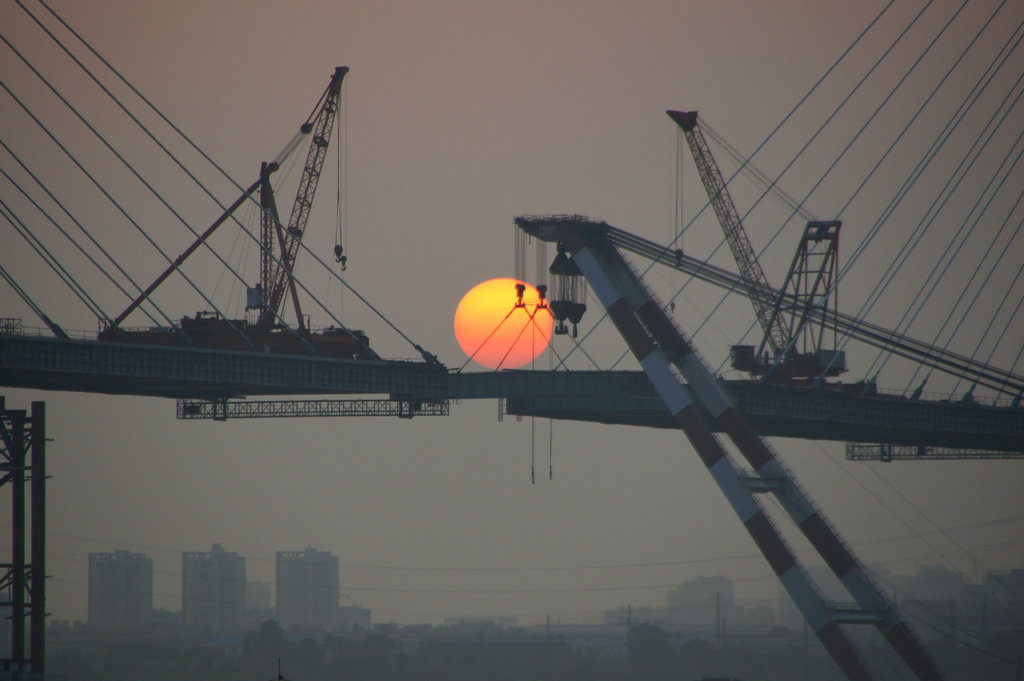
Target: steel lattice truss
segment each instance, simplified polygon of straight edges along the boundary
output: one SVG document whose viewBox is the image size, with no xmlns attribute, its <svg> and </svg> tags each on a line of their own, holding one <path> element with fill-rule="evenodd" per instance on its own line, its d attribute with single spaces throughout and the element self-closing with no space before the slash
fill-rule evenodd
<svg viewBox="0 0 1024 681">
<path fill-rule="evenodd" d="M 177 418 L 182 420 L 244 418 L 370 416 L 384 416 L 406 418 L 417 416 L 444 416 L 449 414 L 449 404 L 448 400 L 436 401 L 424 401 L 412 399 L 329 399 L 307 400 L 223 400 L 201 401 L 177 400 Z"/>
</svg>

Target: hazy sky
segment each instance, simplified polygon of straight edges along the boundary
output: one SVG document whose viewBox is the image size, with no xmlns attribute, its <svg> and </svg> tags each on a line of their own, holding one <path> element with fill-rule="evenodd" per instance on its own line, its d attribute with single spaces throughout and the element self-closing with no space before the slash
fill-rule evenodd
<svg viewBox="0 0 1024 681">
<path fill-rule="evenodd" d="M 352 68 L 344 83 L 344 229 L 349 281 L 407 334 L 453 368 L 466 361 L 452 334 L 451 318 L 461 294 L 483 279 L 513 274 L 513 217 L 524 213 L 579 212 L 663 242 L 675 235 L 677 133 L 665 109 L 695 109 L 740 151 L 752 152 L 885 3 L 759 2 L 273 2 L 53 1 L 51 6 L 237 180 L 247 186 L 307 116 L 337 65 Z M 10 408 L 46 399 L 49 419 L 49 606 L 54 618 L 85 619 L 88 552 L 131 548 L 154 558 L 156 606 L 180 609 L 180 554 L 220 544 L 246 557 L 249 578 L 273 584 L 274 552 L 313 546 L 339 555 L 342 590 L 380 621 L 421 622 L 453 615 L 511 614 L 525 622 L 590 620 L 616 605 L 661 605 L 665 591 L 699 575 L 732 575 L 740 597 L 772 597 L 776 588 L 770 571 L 681 433 L 557 422 L 551 439 L 554 477 L 548 481 L 549 423 L 498 419 L 494 401 L 456 404 L 448 418 L 279 420 L 214 423 L 178 422 L 168 400 L 5 390 Z M 774 444 L 865 561 L 904 573 L 928 562 L 953 566 L 969 575 L 1024 565 L 1020 463 L 995 461 L 872 464 L 844 462 L 842 444 L 778 440 Z M 853 188 L 991 10 L 981 2 L 961 17 L 876 125 L 807 207 L 820 218 L 842 217 L 847 257 L 932 139 L 925 130 L 908 134 L 888 168 L 844 211 Z M 201 230 L 220 212 L 154 152 L 13 2 L 0 6 L 0 31 L 73 102 L 138 159 L 187 220 Z M 0 136 L 64 195 L 132 274 L 145 283 L 163 267 L 157 257 L 39 133 L 6 93 L 0 93 Z M 0 45 L 0 79 L 69 139 L 171 255 L 182 251 L 192 238 L 99 148 L 4 45 Z M 839 129 L 786 177 L 786 191 L 801 198 L 955 8 L 954 2 L 938 1 L 837 121 Z M 776 174 L 923 4 L 899 0 L 758 161 Z M 96 318 L 56 284 L 5 222 L 0 229 L 0 261 L 63 327 L 94 331 Z M 365 329 L 382 356 L 411 357 L 414 351 L 304 255 L 308 284 L 348 326 Z M 893 325 L 961 220 L 965 206 L 953 201 L 898 283 L 869 317 Z M 1011 1 L 982 42 L 990 51 L 968 58 L 924 118 L 934 126 L 945 122 L 1024 13 Z M 895 224 L 859 258 L 839 296 L 853 314 L 902 239 L 907 225 Z M 754 319 L 747 303 L 730 301 L 695 337 L 715 366 Z M 332 152 L 305 241 L 329 261 L 336 227 L 337 182 Z M 213 258 L 197 255 L 189 274 L 227 310 L 241 314 L 242 290 Z M 677 315 L 685 329 L 695 331 L 718 301 L 718 293 L 695 288 L 678 301 Z M 207 306 L 186 285 L 169 281 L 157 300 L 175 319 Z M 227 226 L 216 244 L 256 282 L 255 248 Z M 779 284 L 802 225 L 795 222 L 764 256 L 766 273 Z M 716 223 L 707 216 L 684 237 L 687 253 L 707 255 L 721 240 Z M 77 270 L 113 315 L 126 303 L 109 284 L 80 264 Z M 687 220 L 703 205 L 703 192 L 687 157 L 681 203 Z M 595 359 L 608 368 L 625 347 L 608 328 L 593 337 Z M 224 204 L 238 191 L 194 159 L 188 161 Z M 873 373 L 874 352 L 849 348 L 852 381 Z M 1019 323 L 996 353 L 995 364 L 1010 367 L 1023 340 Z M 7 288 L 1 288 L 0 315 L 34 319 Z M 905 367 L 883 367 L 879 384 L 902 391 L 910 379 Z M 680 275 L 652 272 L 652 285 L 671 292 L 684 282 Z M 934 315 L 925 313 L 911 332 L 930 339 Z M 997 221 L 992 217 L 969 243 L 987 244 Z M 747 225 L 758 248 L 775 231 Z M 1009 269 L 1011 277 L 1024 255 L 1013 241 Z M 917 206 L 927 206 L 932 185 L 921 183 Z M 1006 146 L 1019 134 L 1019 111 L 1005 136 Z M 40 234 L 53 229 L 24 209 Z M 330 323 L 322 311 L 306 308 L 318 324 Z M 530 482 L 531 453 L 537 459 L 537 485 Z M 18 201 L 4 181 L 0 198 Z M 0 168 L 17 168 L 4 151 Z M 1019 54 L 1007 71 L 1022 73 Z"/>
</svg>

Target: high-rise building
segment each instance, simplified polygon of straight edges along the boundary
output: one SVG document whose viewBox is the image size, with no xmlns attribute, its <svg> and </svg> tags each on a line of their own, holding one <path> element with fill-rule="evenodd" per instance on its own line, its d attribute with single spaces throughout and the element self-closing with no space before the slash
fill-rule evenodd
<svg viewBox="0 0 1024 681">
<path fill-rule="evenodd" d="M 110 630 L 140 629 L 149 623 L 152 617 L 153 579 L 152 560 L 143 554 L 130 552 L 126 550 L 119 550 L 112 553 L 89 553 L 88 622 L 90 626 Z"/>
<path fill-rule="evenodd" d="M 209 552 L 186 552 L 182 554 L 182 613 L 185 626 L 200 630 L 221 633 L 240 633 L 246 629 L 246 582 L 245 559 L 234 552 L 225 551 L 220 544 L 214 544 Z"/>
<path fill-rule="evenodd" d="M 308 547 L 303 551 L 279 551 L 276 555 L 276 602 L 277 620 L 282 629 L 316 632 L 330 631 L 337 627 L 339 612 L 339 574 L 338 559 L 329 552 Z"/>
</svg>

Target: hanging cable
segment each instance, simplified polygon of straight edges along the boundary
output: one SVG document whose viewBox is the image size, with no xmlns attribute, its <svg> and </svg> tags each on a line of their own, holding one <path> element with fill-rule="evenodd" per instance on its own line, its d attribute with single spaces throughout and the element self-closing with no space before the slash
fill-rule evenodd
<svg viewBox="0 0 1024 681">
<path fill-rule="evenodd" d="M 875 26 L 893 5 L 895 0 L 890 1 L 876 14 L 868 24 L 840 54 L 802 97 L 776 125 L 749 156 L 748 161 L 754 159 L 785 125 L 821 85 Z M 682 237 L 696 222 L 711 205 L 711 200 L 704 202 L 702 206 L 679 232 L 678 237 L 665 247 L 665 253 L 671 252 Z M 584 336 L 579 345 L 608 317 L 605 312 Z M 709 260 L 726 242 L 724 237 L 708 256 Z M 740 168 L 725 181 L 728 186 L 743 168 Z M 644 276 L 654 265 L 653 261 L 640 275 Z M 689 278 L 680 288 L 680 292 L 693 280 Z M 628 354 L 628 350 L 619 358 L 619 362 Z M 571 350 L 566 357 L 572 356 Z"/>
<path fill-rule="evenodd" d="M 29 245 L 44 262 L 86 307 L 96 317 L 103 320 L 110 320 L 96 302 L 52 254 L 32 233 L 2 199 L 0 199 L 0 213 L 15 230 Z"/>
<path fill-rule="evenodd" d="M 0 172 L 42 215 L 72 243 L 81 254 L 85 257 L 120 291 L 130 298 L 131 294 L 96 261 L 52 216 L 18 183 L 0 167 Z M 91 236 L 81 225 L 35 176 L 1 139 L 0 144 L 30 176 L 65 213 L 91 240 Z M 148 311 L 143 311 L 155 325 L 160 323 Z M 102 252 L 109 257 L 101 247 Z M 99 247 L 94 240 L 93 244 Z"/>
<path fill-rule="evenodd" d="M 174 262 L 170 258 L 127 212 L 121 205 L 84 167 L 32 112 L 7 86 L 4 82 L 0 80 L 0 85 L 25 112 L 97 188 L 151 245 L 156 250 L 161 254 L 168 263 Z M 199 295 L 216 311 L 216 307 L 194 282 L 181 271 L 182 276 Z M 243 341 L 251 349 L 255 349 L 248 337 L 232 323 L 225 318 L 226 323 Z M 6 39 L 2 34 L 0 39 L 20 56 L 21 56 Z M 66 101 L 58 94 L 62 101 Z"/>
<path fill-rule="evenodd" d="M 336 175 L 337 179 L 336 200 L 336 226 L 335 243 L 333 251 L 336 263 L 340 265 L 341 271 L 346 271 L 348 258 L 344 253 L 344 246 L 345 240 L 343 232 L 344 223 L 343 216 L 344 205 L 342 201 L 343 178 L 342 161 L 342 147 L 347 135 L 342 134 L 336 145 Z M 339 112 L 334 124 L 344 130 L 342 123 L 343 113 L 343 104 L 339 103 Z"/>
<path fill-rule="evenodd" d="M 28 294 L 8 272 L 1 264 L 0 266 L 0 275 L 31 310 L 40 318 L 57 338 L 64 339 L 68 338 L 66 332 L 49 318 L 45 313 L 32 299 Z"/>
<path fill-rule="evenodd" d="M 236 182 L 207 155 L 164 115 L 135 88 L 123 78 L 119 72 L 115 69 L 100 55 L 79 35 L 69 26 L 50 8 L 43 2 L 43 6 L 82 43 L 109 69 L 123 82 L 164 121 L 178 134 L 184 139 L 209 162 L 219 171 L 233 183 L 236 187 L 241 188 L 241 186 Z M 437 360 L 436 356 L 422 348 L 421 346 L 410 339 L 407 335 L 402 332 L 387 318 L 378 310 L 367 301 L 365 297 L 358 293 L 318 256 L 311 253 L 311 255 L 316 261 L 336 278 L 347 289 L 351 291 L 372 311 L 394 330 L 415 349 L 421 354 L 425 361 L 434 364 L 441 364 Z M 333 321 L 343 330 L 356 340 L 362 348 L 364 353 L 372 357 L 376 357 L 376 354 L 363 344 L 361 340 L 349 331 L 345 325 L 318 299 L 310 293 L 307 287 L 303 284 L 293 274 L 292 281 L 302 288 Z M 283 152 L 278 156 L 279 162 L 291 154 L 297 144 L 297 137 L 295 142 L 288 144 Z M 175 162 L 202 188 L 209 194 L 204 185 L 197 180 L 175 159 Z M 289 326 L 277 314 L 277 318 L 284 328 L 294 334 L 294 330 Z M 36 24 L 41 24 L 19 1 L 19 5 L 31 16 L 36 20 Z M 153 139 L 151 134 L 132 116 L 133 120 Z M 299 242 L 299 248 L 309 251 L 308 246 Z M 154 139 L 155 142 L 172 158 L 174 158 L 167 150 Z M 246 230 L 252 240 L 259 242 L 258 238 L 250 233 Z M 235 221 L 240 227 L 244 228 L 233 215 L 231 219 Z M 59 45 L 60 43 L 48 31 L 47 32 Z M 78 62 L 81 67 L 89 73 L 87 69 Z M 317 108 L 313 108 L 315 113 L 320 103 L 318 102 Z M 90 73 L 94 81 L 97 79 Z M 108 95 L 116 101 L 108 91 Z M 118 105 L 125 109 L 118 101 Z M 61 45 L 62 49 L 68 50 Z M 321 97 L 321 103 L 324 97 Z M 212 249 L 208 244 L 207 247 Z M 280 264 L 280 260 L 276 261 Z M 301 339 L 305 343 L 305 339 Z"/>
<path fill-rule="evenodd" d="M 553 427 L 554 419 L 549 418 L 548 421 L 549 426 L 548 431 L 549 436 L 548 440 L 549 460 L 549 481 L 553 479 Z"/>
<path fill-rule="evenodd" d="M 962 10 L 966 4 L 966 0 L 950 18 L 922 51 L 903 75 L 882 101 L 875 109 L 853 137 L 844 147 L 840 153 L 833 161 L 825 172 L 821 174 L 819 179 L 805 195 L 801 205 L 805 202 L 824 180 L 827 175 L 835 168 L 838 163 L 861 135 L 882 109 L 889 101 L 900 86 L 905 82 L 908 77 L 916 68 L 935 45 L 940 37 L 943 35 Z M 865 239 L 863 239 L 856 249 L 854 256 L 851 257 L 836 276 L 830 290 L 836 287 L 845 274 L 856 260 L 859 255 L 878 232 L 882 222 L 876 222 L 876 224 Z M 901 132 L 874 166 L 867 177 L 861 184 L 854 193 L 855 196 L 879 167 L 881 163 L 888 155 L 894 147 L 897 141 L 901 138 L 923 109 L 925 105 L 922 105 L 917 112 L 904 127 Z M 970 48 L 994 17 L 996 13 L 998 9 L 993 13 L 985 24 L 978 32 L 975 37 L 952 66 L 947 71 L 926 101 L 926 105 L 934 95 L 966 53 L 966 49 Z M 914 19 L 915 23 L 927 7 L 927 5 Z M 864 316 L 865 308 L 864 305 L 858 315 L 860 317 Z M 913 23 L 911 22 L 901 35 L 904 35 Z M 849 339 L 847 336 L 842 343 L 843 347 Z M 851 197 L 844 206 L 844 209 L 849 203 L 853 197 Z M 848 94 L 843 103 L 850 99 Z M 890 50 L 895 46 L 895 42 L 890 46 Z M 778 232 L 777 230 L 775 234 L 777 236 L 781 230 L 781 226 Z M 878 60 L 875 66 L 877 67 L 881 60 Z M 866 310 L 870 310 L 870 306 L 866 306 Z M 834 115 L 838 109 L 833 112 Z"/>
<path fill-rule="evenodd" d="M 1024 146 L 1017 153 L 1011 165 L 996 188 L 992 191 L 984 207 L 979 211 L 972 224 L 957 246 L 947 263 L 927 294 L 923 298 L 915 317 L 923 310 L 924 305 L 933 295 L 937 286 L 960 253 L 962 248 L 972 236 L 985 213 L 1019 161 L 1024 151 Z M 996 245 L 997 240 L 1009 222 L 1005 219 L 990 241 L 987 248 L 979 260 L 978 266 L 964 268 L 971 273 L 954 303 L 948 306 L 948 312 L 942 324 L 934 336 L 933 343 L 937 343 L 969 290 L 975 279 L 981 272 L 980 264 L 986 260 Z M 991 278 L 995 267 L 1006 253 L 1006 249 L 1002 249 L 1000 256 L 989 269 L 970 302 L 966 305 L 958 321 L 948 335 L 944 344 L 950 345 L 961 329 L 964 322 Z M 977 208 L 995 177 L 994 175 L 972 208 L 971 213 Z M 972 351 L 971 360 L 976 355 L 985 337 L 986 329 Z M 1008 155 L 1019 143 L 1024 136 L 1023 130 L 1008 151 Z M 1008 159 L 1006 155 L 996 172 L 997 175 Z M 964 378 L 962 374 L 953 388 L 954 392 Z M 916 378 L 916 370 L 911 382 Z M 1019 203 L 1021 194 L 1017 194 Z"/>
<path fill-rule="evenodd" d="M 985 147 L 991 139 L 991 132 L 986 137 L 986 132 L 998 116 L 999 111 L 1024 79 L 1023 73 L 1014 85 L 1007 93 L 1006 97 L 975 138 L 970 147 L 931 204 L 922 219 L 908 237 L 868 297 L 858 313 L 859 317 L 874 306 L 893 279 L 895 272 L 906 259 L 911 251 L 934 224 L 936 219 Z M 900 190 L 899 197 L 906 196 L 909 189 L 922 175 L 924 170 L 949 138 L 953 128 L 948 126 L 943 132 L 941 139 L 933 148 L 919 166 L 919 172 L 911 176 Z M 872 227 L 867 238 L 862 241 L 858 248 L 857 254 L 862 253 L 867 244 L 877 235 L 881 227 L 892 213 L 898 200 L 889 203 L 892 209 L 883 214 Z M 955 120 L 959 123 L 977 100 L 984 88 L 981 88 L 972 99 L 970 104 L 963 108 Z M 905 321 L 910 312 L 911 307 L 907 307 L 897 327 L 908 327 L 910 322 Z M 927 284 L 927 279 L 910 305 L 915 304 L 923 289 Z M 871 364 L 872 369 L 880 360 L 883 367 L 885 362 L 880 356 Z M 853 262 L 848 262 L 843 268 L 840 276 L 848 270 Z M 1012 106 L 1003 115 L 996 127 L 1002 124 Z M 998 69 L 996 69 L 985 83 L 990 83 Z M 1024 38 L 1023 32 L 1014 47 Z M 1021 97 L 1019 92 L 1013 104 Z M 1024 21 L 1018 29 L 1024 26 Z"/>
<path fill-rule="evenodd" d="M 200 238 L 199 233 L 181 215 L 110 143 L 105 137 L 101 134 L 52 85 L 4 36 L 0 34 L 0 38 L 47 87 L 93 134 L 150 193 L 196 238 Z M 250 339 L 214 304 L 210 298 L 203 294 L 203 298 L 224 320 L 236 333 L 250 349 L 255 349 Z M 226 270 L 234 275 L 245 286 L 245 280 L 205 239 L 201 239 L 202 243 L 216 258 Z M 297 333 L 287 325 L 282 317 L 274 311 L 275 317 L 282 326 L 293 334 L 311 354 L 316 354 L 315 350 L 303 336 Z M 179 274 L 184 275 L 177 263 L 172 261 L 163 251 L 157 248 L 169 263 L 174 265 Z M 147 236 L 147 240 L 156 248 L 156 243 Z"/>
<path fill-rule="evenodd" d="M 739 219 L 744 221 L 800 157 L 882 63 L 902 39 L 917 22 L 931 4 L 930 0 L 913 18 L 847 94 L 772 182 Z M 833 169 L 860 136 L 897 89 L 935 43 L 937 35 L 901 79 L 848 143 L 839 155 L 805 195 L 803 200 L 798 202 L 788 217 L 784 220 L 765 245 L 761 248 L 756 257 L 760 258 L 780 234 L 784 228 Z M 769 373 L 774 370 L 788 353 L 797 337 L 795 333 L 788 347 L 775 358 L 775 363 Z M 727 291 L 715 307 L 716 311 L 724 301 Z M 833 283 L 833 287 L 837 284 L 840 277 L 838 275 Z M 952 18 L 942 30 L 939 35 L 947 29 Z"/>
<path fill-rule="evenodd" d="M 531 485 L 536 485 L 535 464 L 535 417 L 531 416 L 530 422 L 531 424 L 531 458 L 530 473 Z"/>
</svg>

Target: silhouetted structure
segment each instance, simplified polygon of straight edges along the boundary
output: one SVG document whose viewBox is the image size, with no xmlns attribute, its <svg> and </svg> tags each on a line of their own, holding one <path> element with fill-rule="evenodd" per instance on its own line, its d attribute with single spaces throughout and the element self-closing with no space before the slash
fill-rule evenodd
<svg viewBox="0 0 1024 681">
<path fill-rule="evenodd" d="M 153 590 L 153 573 L 152 560 L 143 554 L 120 550 L 111 553 L 89 553 L 88 623 L 92 627 L 109 630 L 138 629 L 148 624 L 152 616 Z"/>
<path fill-rule="evenodd" d="M 308 547 L 303 551 L 278 551 L 276 555 L 276 599 L 277 621 L 283 629 L 323 632 L 334 629 L 338 625 L 339 605 L 339 576 L 338 559 L 329 552 Z"/>
<path fill-rule="evenodd" d="M 182 571 L 182 609 L 185 626 L 211 632 L 226 633 L 238 633 L 244 631 L 246 623 L 245 591 L 246 587 L 245 559 L 234 552 L 227 552 L 218 544 L 214 544 L 210 552 L 183 552 Z"/>
<path fill-rule="evenodd" d="M 27 673 L 42 676 L 44 669 L 46 567 L 45 562 L 45 442 L 45 403 L 41 401 L 32 402 L 31 411 L 7 409 L 4 396 L 0 396 L 0 473 L 0 487 L 10 488 L 10 560 L 0 563 L 0 607 L 10 622 L 10 634 L 2 637 L 11 644 L 0 648 L 0 672 Z"/>
</svg>

